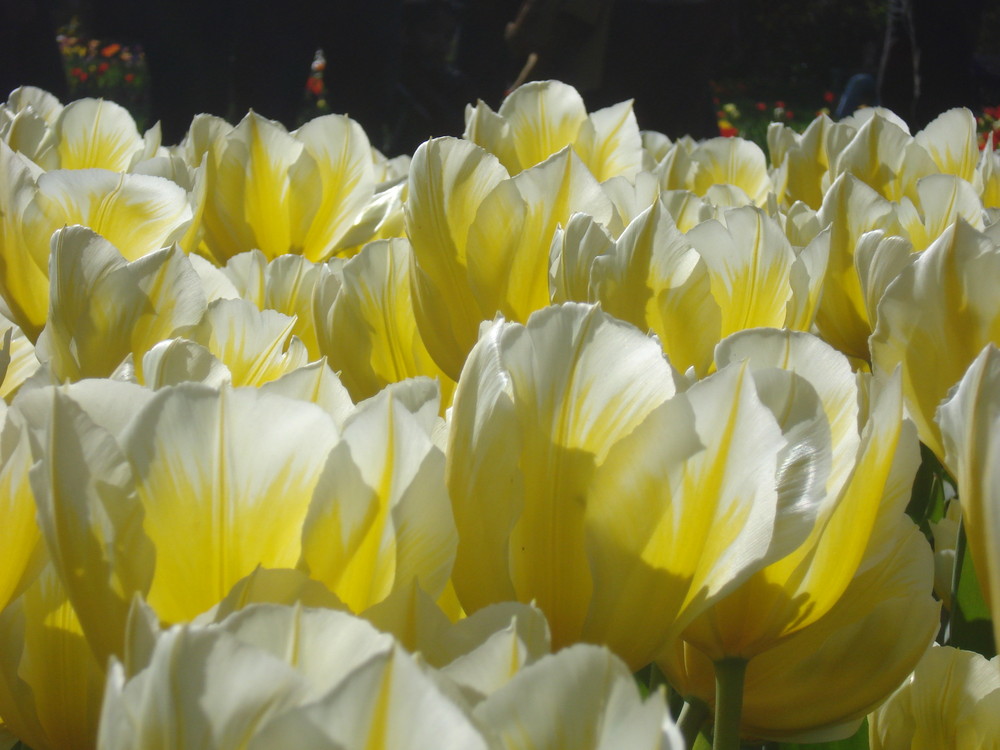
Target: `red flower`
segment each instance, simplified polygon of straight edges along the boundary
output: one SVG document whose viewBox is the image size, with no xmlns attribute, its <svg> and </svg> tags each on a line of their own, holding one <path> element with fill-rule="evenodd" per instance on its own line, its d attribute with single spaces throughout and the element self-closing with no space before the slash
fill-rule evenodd
<svg viewBox="0 0 1000 750">
<path fill-rule="evenodd" d="M 794 112 L 791 110 L 785 110 L 785 115 L 786 119 L 792 119 L 794 116 Z"/>
<path fill-rule="evenodd" d="M 824 92 L 823 97 L 824 101 L 828 103 L 833 103 L 836 97 L 833 92 L 828 90 Z"/>
<path fill-rule="evenodd" d="M 719 128 L 720 136 L 725 137 L 734 137 L 738 135 L 739 131 L 736 127 L 730 126 L 720 126 Z"/>
<path fill-rule="evenodd" d="M 110 67 L 107 62 L 101 62 L 97 68 L 97 72 L 102 74 L 106 72 Z"/>
<path fill-rule="evenodd" d="M 786 105 L 785 106 L 785 101 L 779 100 L 775 102 L 775 108 L 777 108 L 784 109 Z"/>
<path fill-rule="evenodd" d="M 755 108 L 759 111 L 765 111 L 767 108 L 766 102 L 759 101 L 755 104 Z"/>
<path fill-rule="evenodd" d="M 131 73 L 127 73 L 126 75 L 125 73 L 124 80 L 128 83 L 130 83 L 134 81 L 135 76 Z"/>
<path fill-rule="evenodd" d="M 324 87 L 323 79 L 319 77 L 309 77 L 306 83 L 306 87 L 313 95 L 318 96 L 322 95 Z"/>
</svg>

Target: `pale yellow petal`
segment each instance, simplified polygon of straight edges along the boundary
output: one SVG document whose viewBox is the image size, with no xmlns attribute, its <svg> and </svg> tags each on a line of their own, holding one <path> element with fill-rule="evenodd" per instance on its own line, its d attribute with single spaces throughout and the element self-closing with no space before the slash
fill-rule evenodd
<svg viewBox="0 0 1000 750">
<path fill-rule="evenodd" d="M 936 419 L 941 429 L 946 465 L 957 481 L 963 521 L 968 544 L 985 599 L 992 609 L 994 624 L 1000 623 L 1000 513 L 1000 444 L 1000 351 L 991 343 L 974 360 L 956 387 L 938 409 Z"/>
<path fill-rule="evenodd" d="M 480 321 L 491 319 L 498 311 L 510 320 L 525 322 L 531 313 L 549 304 L 548 281 L 548 252 L 557 226 L 567 224 L 572 214 L 578 212 L 587 213 L 600 223 L 608 223 L 613 213 L 611 202 L 578 156 L 570 149 L 565 149 L 541 163 L 498 185 L 483 201 L 469 230 L 469 246 L 476 251 L 468 256 L 468 272 L 472 290 L 479 308 Z"/>
<path fill-rule="evenodd" d="M 467 249 L 468 233 L 481 203 L 494 187 L 509 175 L 494 156 L 466 141 L 445 138 L 430 140 L 417 149 L 412 162 L 409 180 L 409 197 L 406 207 L 406 230 L 414 251 L 411 277 L 416 321 L 429 351 L 440 368 L 453 379 L 457 379 L 467 354 L 475 343 L 481 318 L 478 305 L 469 282 Z"/>
<path fill-rule="evenodd" d="M 412 251 L 408 241 L 401 238 L 371 243 L 343 266 L 341 289 L 326 319 L 319 319 L 321 349 L 355 401 L 371 397 L 388 384 L 421 375 L 438 378 L 446 392 L 445 403 L 449 403 L 454 382 L 439 369 L 427 350 L 413 314 L 409 271 Z"/>
<path fill-rule="evenodd" d="M 512 175 L 544 161 L 576 140 L 583 124 L 587 119 L 587 113 L 582 97 L 572 86 L 558 81 L 535 81 L 516 88 L 502 103 L 497 114 L 509 124 L 509 131 L 505 134 L 512 144 L 511 150 L 516 156 L 516 163 L 502 162 Z M 502 159 L 504 154 L 496 154 Z"/>
<path fill-rule="evenodd" d="M 650 330 L 657 335 L 672 365 L 682 372 L 693 366 L 697 373 L 704 375 L 710 368 L 713 348 L 721 336 L 721 309 L 712 294 L 709 267 L 678 229 L 662 201 L 657 201 L 630 224 L 616 242 L 612 251 L 595 259 L 591 275 L 592 293 L 606 311 L 644 330 Z M 690 320 L 699 320 L 699 326 L 689 326 Z"/>
<path fill-rule="evenodd" d="M 938 406 L 987 343 L 1000 343 L 1000 317 L 995 302 L 995 283 L 1000 276 L 1000 248 L 991 240 L 960 220 L 943 234 L 889 285 L 878 307 L 878 323 L 871 337 L 872 361 L 876 372 L 889 373 L 899 364 L 902 368 L 903 390 L 908 412 L 915 423 L 921 440 L 943 461 L 944 451 L 934 414 Z"/>
<path fill-rule="evenodd" d="M 123 173 L 142 155 L 144 145 L 133 118 L 125 108 L 110 100 L 88 98 L 75 101 L 67 105 L 60 113 L 53 126 L 56 135 L 59 166 L 63 169 L 77 169 L 100 168 Z"/>
<path fill-rule="evenodd" d="M 313 262 L 324 260 L 331 255 L 373 194 L 375 186 L 374 167 L 370 154 L 371 147 L 365 132 L 358 123 L 343 115 L 328 115 L 312 119 L 291 135 L 304 144 L 305 149 L 315 160 L 318 166 L 322 199 L 304 239 L 302 254 Z"/>
<path fill-rule="evenodd" d="M 237 581 L 258 566 L 293 567 L 299 556 L 302 524 L 319 474 L 338 435 L 331 418 L 314 405 L 252 390 L 214 390 L 194 383 L 161 390 L 129 426 L 121 441 L 135 474 L 137 491 L 145 517 L 142 524 L 156 550 L 156 568 L 147 599 L 165 622 L 185 621 L 220 601 Z"/>
</svg>

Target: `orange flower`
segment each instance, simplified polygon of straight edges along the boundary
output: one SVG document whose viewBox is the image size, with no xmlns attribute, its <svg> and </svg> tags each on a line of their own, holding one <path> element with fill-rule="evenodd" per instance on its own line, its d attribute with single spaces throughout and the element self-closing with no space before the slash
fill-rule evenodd
<svg viewBox="0 0 1000 750">
<path fill-rule="evenodd" d="M 121 49 L 121 45 L 117 43 L 111 43 L 102 48 L 101 55 L 105 57 L 111 57 L 118 53 Z"/>
</svg>

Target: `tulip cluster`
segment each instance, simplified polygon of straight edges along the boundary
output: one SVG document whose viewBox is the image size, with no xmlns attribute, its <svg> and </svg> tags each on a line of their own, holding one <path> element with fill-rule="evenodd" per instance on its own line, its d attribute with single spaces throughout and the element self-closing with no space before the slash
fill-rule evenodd
<svg viewBox="0 0 1000 750">
<path fill-rule="evenodd" d="M 238 125 L 199 114 L 180 145 L 162 145 L 157 127 L 141 135 L 126 110 L 102 99 L 63 104 L 39 89 L 17 88 L 0 108 L 0 537 L 7 555 L 0 579 L 0 717 L 6 737 L 34 750 L 148 748 L 628 748 L 739 747 L 741 742 L 821 742 L 855 736 L 867 717 L 871 747 L 996 747 L 1000 665 L 954 646 L 969 587 L 982 599 L 984 625 L 1000 621 L 1000 153 L 978 149 L 973 115 L 949 110 L 915 136 L 892 112 L 873 108 L 836 123 L 821 115 L 801 135 L 776 122 L 768 132 L 769 155 L 740 137 L 697 142 L 640 131 L 629 102 L 590 113 L 574 88 L 550 80 L 517 88 L 495 112 L 482 102 L 467 109 L 464 136 L 430 139 L 410 157 L 385 158 L 348 116 L 324 115 L 291 132 L 251 111 Z M 926 476 L 942 502 L 927 504 Z M 662 688 L 632 675 L 659 675 Z"/>
</svg>

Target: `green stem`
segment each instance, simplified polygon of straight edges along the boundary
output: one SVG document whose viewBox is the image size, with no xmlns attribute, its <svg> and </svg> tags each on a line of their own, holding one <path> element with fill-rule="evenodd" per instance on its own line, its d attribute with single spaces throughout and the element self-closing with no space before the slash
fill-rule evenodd
<svg viewBox="0 0 1000 750">
<path fill-rule="evenodd" d="M 960 517 L 958 527 L 951 584 L 951 597 L 948 624 L 944 640 L 944 645 L 951 645 L 955 637 L 955 632 L 959 625 L 957 620 L 964 615 L 960 610 L 958 599 L 958 592 L 967 544 L 966 535 L 964 527 L 964 517 Z"/>
<path fill-rule="evenodd" d="M 737 658 L 727 658 L 715 662 L 716 690 L 716 703 L 713 750 L 738 750 L 740 743 L 740 730 L 744 680 L 748 660 Z"/>
<path fill-rule="evenodd" d="M 677 726 L 683 737 L 687 748 L 693 748 L 699 733 L 710 715 L 710 709 L 708 705 L 697 698 L 691 697 L 685 702 L 677 721 Z"/>
</svg>

